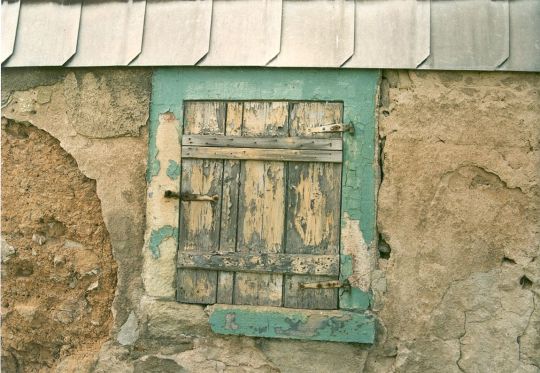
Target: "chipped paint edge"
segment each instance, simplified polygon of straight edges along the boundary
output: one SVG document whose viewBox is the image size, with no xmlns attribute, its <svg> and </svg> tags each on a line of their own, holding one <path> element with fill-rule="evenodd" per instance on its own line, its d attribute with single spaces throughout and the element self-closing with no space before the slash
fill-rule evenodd
<svg viewBox="0 0 540 373">
<path fill-rule="evenodd" d="M 292 309 L 273 307 L 216 305 L 209 307 L 210 315 L 209 321 L 212 331 L 219 334 L 253 336 L 257 337 L 293 339 L 372 344 L 375 338 L 375 319 L 373 315 L 367 312 L 361 313 L 342 311 L 327 311 Z"/>
<path fill-rule="evenodd" d="M 293 100 L 344 101 L 344 123 L 354 122 L 356 131 L 354 135 L 345 134 L 344 140 L 343 189 L 341 225 L 345 226 L 345 215 L 358 223 L 366 248 L 373 248 L 376 237 L 376 227 L 375 223 L 377 174 L 375 152 L 376 141 L 375 110 L 377 90 L 380 78 L 380 70 L 297 69 L 253 68 L 225 68 L 163 67 L 156 68 L 153 75 L 152 100 L 150 111 L 149 146 L 149 159 L 147 173 L 147 181 L 151 190 L 162 190 L 154 183 L 156 176 L 161 175 L 163 166 L 158 158 L 181 161 L 179 142 L 177 154 L 162 154 L 156 142 L 160 114 L 173 114 L 179 123 L 177 130 L 179 138 L 182 132 L 184 100 Z M 353 286 L 350 292 L 343 292 L 340 298 L 340 308 L 355 311 L 362 311 L 370 307 L 372 293 Z M 341 246 L 342 262 L 342 272 L 351 276 L 353 256 L 344 252 Z M 148 219 L 147 232 L 152 232 L 164 226 L 156 224 L 160 219 Z M 165 172 L 169 181 L 176 181 L 174 171 L 169 171 L 170 163 Z M 157 275 L 146 272 L 145 277 Z M 178 230 L 178 221 L 172 227 Z M 155 266 L 150 266 L 144 270 L 149 270 Z"/>
<path fill-rule="evenodd" d="M 180 164 L 177 161 L 173 160 L 169 160 L 169 164 L 166 171 L 168 177 L 172 180 L 178 180 L 180 176 L 181 168 Z"/>
<path fill-rule="evenodd" d="M 151 231 L 149 242 L 149 248 L 152 254 L 153 258 L 158 259 L 160 256 L 160 250 L 159 248 L 162 242 L 168 238 L 172 238 L 176 241 L 178 238 L 178 228 L 170 226 L 171 225 L 167 225 Z"/>
<path fill-rule="evenodd" d="M 165 198 L 165 191 L 178 192 L 180 186 L 178 181 L 180 174 L 180 158 L 181 154 L 180 139 L 180 123 L 177 119 L 177 115 L 168 107 L 151 105 L 150 113 L 149 143 L 147 177 L 148 181 L 147 190 L 146 219 L 147 223 L 143 253 L 143 277 L 146 294 L 173 300 L 175 295 L 174 285 L 176 274 L 176 267 L 174 261 L 177 249 L 179 201 L 175 199 Z"/>
</svg>

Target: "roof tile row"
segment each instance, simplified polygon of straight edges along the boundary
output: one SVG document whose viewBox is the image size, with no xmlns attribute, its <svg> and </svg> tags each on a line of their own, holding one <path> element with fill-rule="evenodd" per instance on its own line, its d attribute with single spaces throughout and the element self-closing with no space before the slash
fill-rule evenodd
<svg viewBox="0 0 540 373">
<path fill-rule="evenodd" d="M 38 0 L 3 0 L 2 5 L 2 60 L 4 66 L 160 66 L 166 65 L 312 67 L 443 69 L 540 71 L 540 0 L 314 0 L 85 0 L 42 1 Z"/>
</svg>

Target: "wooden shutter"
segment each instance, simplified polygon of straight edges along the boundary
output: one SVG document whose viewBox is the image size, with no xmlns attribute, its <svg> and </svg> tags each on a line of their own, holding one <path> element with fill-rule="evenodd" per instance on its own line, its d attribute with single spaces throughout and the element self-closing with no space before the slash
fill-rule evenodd
<svg viewBox="0 0 540 373">
<path fill-rule="evenodd" d="M 177 301 L 204 304 L 218 303 L 281 306 L 296 308 L 337 309 L 337 288 L 303 288 L 300 284 L 337 280 L 339 275 L 339 247 L 342 143 L 340 133 L 313 133 L 314 128 L 342 121 L 342 103 L 312 102 L 186 102 L 182 157 L 181 192 L 177 290 Z"/>
</svg>

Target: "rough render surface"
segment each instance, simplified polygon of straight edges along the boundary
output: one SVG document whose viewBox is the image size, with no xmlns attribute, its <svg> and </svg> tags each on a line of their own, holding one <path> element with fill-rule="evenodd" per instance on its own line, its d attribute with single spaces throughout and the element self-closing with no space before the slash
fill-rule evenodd
<svg viewBox="0 0 540 373">
<path fill-rule="evenodd" d="M 113 259 L 109 258 L 110 265 L 118 266 L 116 289 L 112 311 L 114 318 L 112 325 L 113 334 L 128 320 L 130 314 L 138 310 L 138 300 L 142 294 L 142 282 L 140 277 L 141 259 L 140 251 L 143 243 L 145 200 L 145 176 L 147 148 L 147 129 L 151 71 L 132 69 L 102 69 L 94 72 L 82 69 L 72 70 L 53 69 L 49 70 L 9 69 L 2 72 L 2 119 L 35 126 L 57 139 L 61 147 L 73 158 L 76 165 L 84 176 L 95 181 L 97 196 L 101 203 L 101 213 L 112 247 Z M 57 198 L 60 206 L 65 197 L 61 192 L 52 192 L 48 198 Z M 72 360 L 79 367 L 84 365 L 79 357 Z M 3 192 L 3 208 L 6 203 L 5 196 L 7 188 Z M 16 169 L 22 169 L 22 165 L 12 165 Z M 9 291 L 4 284 L 3 295 Z M 87 137 L 90 127 L 92 131 L 91 137 Z M 121 121 L 125 117 L 130 121 Z M 25 224 L 33 223 L 29 219 Z M 68 367 L 64 371 L 73 371 Z M 38 149 L 33 156 L 38 156 Z M 101 100 L 104 96 L 110 99 Z"/>
<path fill-rule="evenodd" d="M 373 306 L 380 320 L 377 343 L 373 347 L 317 342 L 288 341 L 214 336 L 209 329 L 204 308 L 142 295 L 140 254 L 143 246 L 145 190 L 143 175 L 146 151 L 145 113 L 128 125 L 106 120 L 118 114 L 102 114 L 103 126 L 93 126 L 88 116 L 74 127 L 66 101 L 85 97 L 83 90 L 116 89 L 114 85 L 105 88 L 106 82 L 114 82 L 115 69 L 82 79 L 79 71 L 56 75 L 40 71 L 38 77 L 13 69 L 16 78 L 8 82 L 19 91 L 10 95 L 2 115 L 20 121 L 27 121 L 52 134 L 75 159 L 84 174 L 97 181 L 97 190 L 118 267 L 119 282 L 113 307 L 116 317 L 110 339 L 87 365 L 75 357 L 64 359 L 57 367 L 58 371 L 133 372 L 458 372 L 540 372 L 539 250 L 540 180 L 540 78 L 539 74 L 411 72 L 386 72 L 381 87 L 379 125 L 382 168 L 378 220 L 381 237 L 379 268 L 371 273 L 371 285 L 376 299 Z M 136 101 L 125 101 L 119 110 L 129 110 L 135 103 L 148 108 L 148 88 Z M 123 86 L 149 84 L 140 73 L 127 76 Z M 36 81 L 44 81 L 52 97 L 42 104 L 37 101 L 42 89 Z M 115 107 L 98 99 L 104 112 Z M 82 126 L 100 133 L 78 132 Z"/>
<path fill-rule="evenodd" d="M 416 72 L 388 72 L 383 80 L 379 129 L 382 146 L 383 177 L 378 200 L 378 224 L 381 235 L 391 249 L 390 258 L 379 262 L 386 278 L 386 292 L 378 298 L 383 304 L 378 313 L 383 325 L 379 347 L 368 358 L 368 368 L 375 371 L 392 370 L 406 372 L 444 371 L 451 372 L 538 372 L 540 368 L 540 308 L 540 260 L 539 256 L 540 234 L 540 74 L 528 74 Z"/>
<path fill-rule="evenodd" d="M 89 179 L 80 172 L 75 161 L 59 145 L 58 141 L 45 132 L 4 118 L 2 124 L 2 347 L 2 368 L 6 371 L 46 371 L 57 360 L 75 353 L 87 354 L 98 349 L 108 336 L 112 321 L 111 306 L 116 286 L 116 267 L 113 260 L 109 235 L 104 225 L 94 180 Z"/>
</svg>

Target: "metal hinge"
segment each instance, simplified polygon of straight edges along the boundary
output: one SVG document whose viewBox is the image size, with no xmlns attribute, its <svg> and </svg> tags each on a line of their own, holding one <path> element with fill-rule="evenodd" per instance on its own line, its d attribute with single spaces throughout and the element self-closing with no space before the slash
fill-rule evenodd
<svg viewBox="0 0 540 373">
<path fill-rule="evenodd" d="M 351 121 L 351 123 L 350 124 L 338 123 L 325 125 L 313 128 L 312 128 L 308 131 L 311 133 L 321 133 L 342 132 L 347 132 L 353 134 L 354 134 L 355 131 L 354 126 Z"/>
<path fill-rule="evenodd" d="M 299 287 L 302 289 L 324 289 L 337 288 L 341 288 L 345 290 L 348 290 L 352 287 L 347 279 L 343 281 L 336 280 L 317 282 L 303 283 L 299 283 Z"/>
<path fill-rule="evenodd" d="M 178 198 L 183 201 L 199 201 L 216 202 L 220 199 L 218 195 L 207 195 L 195 194 L 185 193 L 179 194 L 179 193 L 168 190 L 164 193 L 164 198 L 174 198 L 178 199 Z"/>
</svg>

